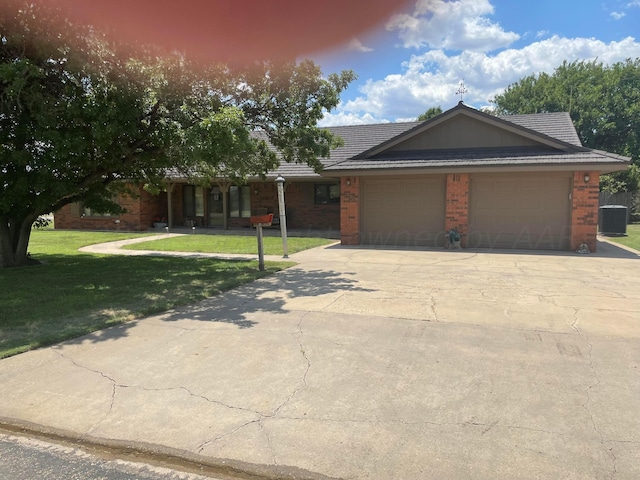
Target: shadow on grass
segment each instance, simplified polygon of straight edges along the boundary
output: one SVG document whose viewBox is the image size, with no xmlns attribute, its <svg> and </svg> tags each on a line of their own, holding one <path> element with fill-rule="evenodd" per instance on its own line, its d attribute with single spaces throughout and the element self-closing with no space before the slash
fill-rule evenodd
<svg viewBox="0 0 640 480">
<path fill-rule="evenodd" d="M 137 318 L 182 306 L 196 303 L 238 286 L 271 274 L 290 265 L 285 263 L 269 263 L 265 272 L 260 272 L 255 261 L 215 260 L 204 258 L 144 257 L 125 257 L 76 254 L 72 255 L 37 255 L 42 265 L 0 271 L 0 290 L 2 297 L 0 304 L 0 357 L 51 344 Z"/>
<path fill-rule="evenodd" d="M 260 312 L 285 313 L 286 299 L 297 297 L 314 297 L 342 291 L 364 291 L 355 280 L 340 272 L 318 270 L 308 271 L 295 268 L 273 275 L 284 266 L 267 262 L 267 271 L 259 272 L 255 261 L 216 260 L 204 258 L 81 256 L 44 259 L 50 264 L 35 268 L 54 268 L 63 288 L 59 293 L 72 292 L 74 300 L 68 304 L 69 311 L 74 311 L 73 319 L 63 321 L 71 327 L 67 329 L 67 339 L 73 336 L 73 328 L 77 329 L 77 338 L 65 341 L 72 344 L 105 342 L 128 336 L 130 330 L 138 324 L 137 319 L 148 315 L 166 313 L 158 317 L 161 321 L 174 322 L 185 320 L 228 323 L 242 330 L 256 326 L 255 314 Z M 57 343 L 64 339 L 58 338 L 45 344 Z"/>
</svg>

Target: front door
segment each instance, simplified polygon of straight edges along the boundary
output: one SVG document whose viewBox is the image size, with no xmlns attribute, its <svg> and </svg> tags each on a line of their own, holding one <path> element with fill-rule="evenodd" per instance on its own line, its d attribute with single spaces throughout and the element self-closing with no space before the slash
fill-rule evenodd
<svg viewBox="0 0 640 480">
<path fill-rule="evenodd" d="M 224 225 L 223 210 L 223 194 L 219 187 L 212 187 L 209 194 L 208 211 L 208 225 L 214 227 L 220 226 L 220 227 Z"/>
</svg>

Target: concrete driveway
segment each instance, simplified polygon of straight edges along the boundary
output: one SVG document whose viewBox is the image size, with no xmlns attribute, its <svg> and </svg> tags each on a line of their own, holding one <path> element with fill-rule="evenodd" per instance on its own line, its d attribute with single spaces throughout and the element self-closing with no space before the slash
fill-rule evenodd
<svg viewBox="0 0 640 480">
<path fill-rule="evenodd" d="M 294 254 L 298 266 L 198 305 L 113 328 L 69 342 L 0 361 L 0 415 L 2 422 L 116 446 L 131 446 L 276 478 L 428 479 L 640 479 L 640 256 L 602 242 L 598 254 L 456 251 L 382 250 L 334 246 Z"/>
</svg>

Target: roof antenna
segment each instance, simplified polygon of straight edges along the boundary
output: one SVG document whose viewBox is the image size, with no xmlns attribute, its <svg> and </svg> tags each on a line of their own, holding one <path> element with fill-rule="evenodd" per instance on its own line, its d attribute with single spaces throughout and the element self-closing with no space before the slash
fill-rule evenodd
<svg viewBox="0 0 640 480">
<path fill-rule="evenodd" d="M 460 81 L 459 86 L 456 92 L 456 95 L 460 95 L 460 99 L 459 103 L 463 103 L 463 98 L 465 93 L 467 93 L 467 90 L 464 83 L 464 79 Z"/>
</svg>

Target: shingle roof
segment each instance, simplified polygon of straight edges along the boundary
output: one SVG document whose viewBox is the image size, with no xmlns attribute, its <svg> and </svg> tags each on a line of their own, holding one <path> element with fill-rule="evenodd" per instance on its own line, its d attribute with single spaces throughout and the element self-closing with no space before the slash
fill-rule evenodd
<svg viewBox="0 0 640 480">
<path fill-rule="evenodd" d="M 441 150 L 393 152 L 389 154 L 362 159 L 347 160 L 334 167 L 328 167 L 326 171 L 339 170 L 355 170 L 359 171 L 440 168 L 451 167 L 455 168 L 464 167 L 528 166 L 595 165 L 607 165 L 624 164 L 629 160 L 625 157 L 593 150 L 570 152 L 548 149 L 532 149 L 525 147 L 518 148 Z"/>
<path fill-rule="evenodd" d="M 474 116 L 478 119 L 503 125 L 504 128 L 514 128 L 524 135 L 539 139 L 540 145 L 536 147 L 519 147 L 417 150 L 407 151 L 387 150 L 383 147 L 363 149 L 360 154 L 338 162 L 333 162 L 325 167 L 326 174 L 348 171 L 357 171 L 415 169 L 462 167 L 476 168 L 481 167 L 551 166 L 555 167 L 581 165 L 591 166 L 595 169 L 600 166 L 609 171 L 623 168 L 631 160 L 626 157 L 586 148 L 582 146 L 569 114 L 565 112 L 494 117 L 461 104 L 427 122 L 408 124 L 402 124 L 409 127 L 399 135 L 410 135 L 419 133 L 428 129 L 430 125 L 443 120 L 446 115 L 452 116 L 459 113 Z M 385 141 L 389 145 L 397 145 L 399 138 L 390 137 Z"/>
<path fill-rule="evenodd" d="M 497 116 L 501 119 L 538 132 L 546 135 L 577 146 L 582 146 L 580 140 L 568 112 L 558 112 L 556 113 L 547 113 L 519 115 Z"/>
<path fill-rule="evenodd" d="M 586 165 L 614 167 L 607 170 L 615 170 L 619 166 L 623 167 L 631 160 L 626 157 L 586 148 L 582 146 L 569 114 L 565 112 L 502 116 L 494 117 L 461 104 L 439 116 L 425 122 L 407 122 L 327 127 L 330 132 L 342 138 L 345 144 L 331 151 L 330 158 L 320 159 L 324 167 L 323 177 L 345 171 L 398 170 L 402 169 L 427 168 L 501 166 L 533 166 L 542 165 L 557 166 Z M 445 115 L 452 115 L 457 111 L 476 116 L 487 121 L 502 124 L 506 127 L 517 128 L 522 134 L 539 137 L 543 144 L 538 147 L 475 149 L 425 150 L 421 151 L 389 152 L 376 147 L 422 130 Z M 319 175 L 310 167 L 305 164 L 284 163 L 266 176 L 271 179 L 281 175 L 286 179 L 309 180 L 317 179 Z M 544 140 L 558 145 L 563 148 L 544 147 Z M 257 132 L 257 136 L 265 137 Z"/>
<path fill-rule="evenodd" d="M 331 133 L 343 139 L 344 145 L 331 151 L 330 158 L 320 159 L 325 169 L 340 162 L 347 160 L 360 153 L 374 147 L 411 129 L 421 124 L 423 122 L 403 122 L 395 123 L 326 127 Z M 283 162 L 279 168 L 269 173 L 268 177 L 275 177 L 280 174 L 285 178 L 315 178 L 319 177 L 307 164 L 295 164 Z"/>
</svg>

